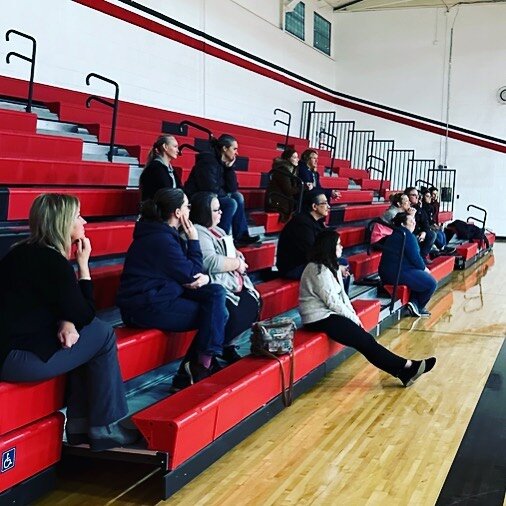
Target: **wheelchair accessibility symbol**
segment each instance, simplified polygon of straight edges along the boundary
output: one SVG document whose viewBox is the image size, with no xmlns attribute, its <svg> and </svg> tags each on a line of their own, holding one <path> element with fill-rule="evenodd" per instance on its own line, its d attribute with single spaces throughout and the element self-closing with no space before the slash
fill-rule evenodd
<svg viewBox="0 0 506 506">
<path fill-rule="evenodd" d="M 1 462 L 1 472 L 3 473 L 15 467 L 16 448 L 14 447 L 2 453 Z"/>
</svg>

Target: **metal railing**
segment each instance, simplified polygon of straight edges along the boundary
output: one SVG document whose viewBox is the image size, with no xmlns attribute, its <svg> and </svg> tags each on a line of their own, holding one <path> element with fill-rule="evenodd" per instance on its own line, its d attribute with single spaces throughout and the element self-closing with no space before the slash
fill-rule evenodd
<svg viewBox="0 0 506 506">
<path fill-rule="evenodd" d="M 330 120 L 329 123 L 329 130 L 332 134 L 336 136 L 336 145 L 334 151 L 334 157 L 340 159 L 345 159 L 347 160 L 351 158 L 351 153 L 350 155 L 348 141 L 351 131 L 355 130 L 356 121 L 352 121 Z"/>
<path fill-rule="evenodd" d="M 371 130 L 350 130 L 348 140 L 350 159 L 351 165 L 353 168 L 364 169 L 366 168 L 366 161 L 368 154 L 369 142 L 374 140 L 375 131 Z"/>
<path fill-rule="evenodd" d="M 322 131 L 319 135 L 318 149 L 327 148 L 331 153 L 331 160 L 330 171 L 332 175 L 334 167 L 334 162 L 337 140 L 337 136 L 333 134 L 328 132 Z M 325 136 L 333 141 L 330 143 L 326 142 L 321 139 Z"/>
<path fill-rule="evenodd" d="M 368 155 L 366 159 L 366 170 L 369 174 L 373 171 L 380 173 L 380 185 L 378 193 L 378 200 L 380 200 L 382 193 L 384 183 L 385 179 L 385 170 L 386 164 L 385 160 L 379 157 L 372 155 Z M 369 164 L 375 161 L 382 164 L 381 168 Z"/>
<path fill-rule="evenodd" d="M 456 176 L 456 169 L 450 169 L 439 166 L 438 168 L 428 169 L 427 180 L 431 181 L 432 185 L 433 186 L 439 189 L 440 195 L 440 211 L 453 211 L 454 207 Z"/>
<path fill-rule="evenodd" d="M 196 147 L 193 145 L 187 143 L 183 143 L 185 144 L 180 145 L 178 149 L 178 154 L 181 155 L 184 149 L 189 149 L 197 153 L 200 153 L 200 150 Z"/>
<path fill-rule="evenodd" d="M 319 138 L 320 133 L 324 131 L 329 133 L 330 129 L 329 126 L 331 121 L 335 121 L 336 117 L 335 111 L 316 111 L 316 101 L 303 101 L 302 105 L 301 126 L 300 136 L 309 140 L 309 147 L 318 148 Z"/>
<path fill-rule="evenodd" d="M 275 127 L 279 122 L 279 124 L 284 125 L 288 128 L 287 129 L 285 137 L 284 148 L 282 149 L 287 149 L 288 143 L 291 124 L 292 114 L 289 112 L 279 108 L 275 108 L 273 113 L 276 117 L 276 113 L 278 112 L 286 114 L 288 117 L 288 121 L 284 121 L 279 119 L 276 119 L 273 124 Z"/>
<path fill-rule="evenodd" d="M 188 120 L 183 120 L 183 121 L 179 123 L 179 128 L 182 134 L 183 130 L 183 127 L 186 126 L 194 128 L 203 132 L 207 134 L 208 136 L 208 140 L 210 141 L 214 136 L 211 130 L 196 123 L 192 121 Z"/>
<path fill-rule="evenodd" d="M 411 173 L 411 165 L 414 158 L 414 150 L 397 149 L 393 149 L 388 152 L 387 162 L 388 172 L 391 183 L 391 188 L 398 189 L 403 189 L 414 184 Z"/>
<path fill-rule="evenodd" d="M 6 41 L 10 41 L 10 35 L 15 34 L 19 36 L 27 39 L 32 42 L 32 56 L 28 57 L 19 53 L 11 51 L 7 54 L 6 59 L 6 63 L 10 65 L 10 57 L 14 56 L 31 63 L 30 78 L 29 82 L 28 95 L 28 101 L 26 109 L 26 112 L 31 113 L 33 96 L 34 73 L 36 56 L 36 51 L 37 43 L 35 38 L 29 35 L 14 29 L 11 29 L 6 32 Z"/>
<path fill-rule="evenodd" d="M 473 216 L 468 216 L 466 221 L 470 220 L 471 219 L 478 222 L 482 224 L 481 230 L 482 234 L 482 236 L 480 239 L 479 246 L 480 250 L 483 246 L 485 235 L 486 222 L 488 213 L 487 212 L 484 208 L 471 204 L 467 206 L 466 210 L 470 212 L 470 209 L 475 209 L 480 211 L 483 212 L 483 216 L 481 219 Z"/>
<path fill-rule="evenodd" d="M 113 158 L 115 150 L 115 138 L 117 117 L 119 102 L 119 87 L 118 83 L 110 79 L 95 73 L 91 73 L 86 76 L 86 84 L 90 86 L 90 79 L 93 77 L 113 85 L 115 88 L 115 97 L 112 103 L 110 101 L 96 95 L 89 96 L 86 101 L 86 108 L 90 108 L 91 102 L 95 101 L 113 109 L 109 150 L 107 155 L 109 162 L 113 162 Z"/>
</svg>

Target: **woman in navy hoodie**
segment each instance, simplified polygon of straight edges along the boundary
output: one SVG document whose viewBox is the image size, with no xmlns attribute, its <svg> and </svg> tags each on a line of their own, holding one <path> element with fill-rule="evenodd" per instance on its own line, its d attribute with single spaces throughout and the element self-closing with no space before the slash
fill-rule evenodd
<svg viewBox="0 0 506 506">
<path fill-rule="evenodd" d="M 416 225 L 414 217 L 410 214 L 402 212 L 396 215 L 393 220 L 395 227 L 394 231 L 386 240 L 383 247 L 383 251 L 379 266 L 378 272 L 383 283 L 388 284 L 395 284 L 403 242 L 405 236 L 405 244 L 399 276 L 399 284 L 408 286 L 410 290 L 410 299 L 408 303 L 408 309 L 411 315 L 417 317 L 430 317 L 430 312 L 425 308 L 436 288 L 437 282 L 426 266 L 421 255 L 417 237 L 413 233 Z"/>
<path fill-rule="evenodd" d="M 225 326 L 227 322 L 226 293 L 222 286 L 210 283 L 209 276 L 203 273 L 203 260 L 196 229 L 189 219 L 189 205 L 187 197 L 181 189 L 170 189 L 164 188 L 156 192 L 154 199 L 143 202 L 141 209 L 141 219 L 136 224 L 133 241 L 127 253 L 117 298 L 123 320 L 126 324 L 146 328 L 152 327 L 177 332 L 198 329 L 197 333 L 173 381 L 173 389 L 179 389 L 209 376 L 212 371 L 213 358 L 222 352 Z M 188 240 L 182 240 L 178 230 L 180 226 Z"/>
</svg>

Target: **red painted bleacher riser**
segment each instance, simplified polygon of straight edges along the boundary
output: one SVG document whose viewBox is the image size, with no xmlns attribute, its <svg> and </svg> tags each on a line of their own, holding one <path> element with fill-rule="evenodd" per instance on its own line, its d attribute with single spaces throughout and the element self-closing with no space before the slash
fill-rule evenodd
<svg viewBox="0 0 506 506">
<path fill-rule="evenodd" d="M 61 376 L 46 381 L 27 383 L 14 383 L 0 382 L 0 406 L 2 406 L 0 413 L 0 435 L 4 434 L 48 415 L 62 408 L 64 399 L 65 377 Z"/>
<path fill-rule="evenodd" d="M 365 226 L 359 226 L 357 227 L 349 227 L 339 228 L 338 231 L 339 232 L 342 246 L 346 248 L 351 247 L 357 245 L 363 244 L 365 240 Z"/>
<path fill-rule="evenodd" d="M 361 186 L 362 190 L 373 190 L 378 191 L 381 185 L 381 181 L 376 179 L 358 178 L 355 181 Z M 389 188 L 390 184 L 390 181 L 386 180 L 383 183 L 382 188 Z"/>
<path fill-rule="evenodd" d="M 344 221 L 346 222 L 362 220 L 370 219 L 374 218 L 379 217 L 388 209 L 389 205 L 387 204 L 376 204 L 374 205 L 366 205 L 346 206 L 344 213 Z"/>
<path fill-rule="evenodd" d="M 266 233 L 276 233 L 281 231 L 284 227 L 284 223 L 279 220 L 280 217 L 278 213 L 274 213 L 261 211 L 254 212 L 250 212 L 249 215 L 250 217 L 257 226 L 264 226 Z"/>
<path fill-rule="evenodd" d="M 83 143 L 81 139 L 34 134 L 29 134 L 21 132 L 0 132 L 0 157 L 5 158 L 13 158 L 70 161 L 82 161 L 82 155 Z"/>
<path fill-rule="evenodd" d="M 280 393 L 279 365 L 275 361 L 257 357 L 248 357 L 201 382 L 134 415 L 134 421 L 148 441 L 148 448 L 168 451 L 170 455 L 169 469 L 175 468 Z M 295 346 L 295 380 L 300 379 L 344 347 L 330 343 L 326 335 L 302 330 L 296 333 Z M 361 314 L 371 313 L 364 323 L 368 328 L 374 316 L 376 326 L 380 308 L 378 301 L 363 301 L 358 309 Z M 288 359 L 286 355 L 281 357 L 286 371 L 288 367 Z"/>
<path fill-rule="evenodd" d="M 8 194 L 7 216 L 3 219 L 12 220 L 24 220 L 28 219 L 30 208 L 35 198 L 42 193 L 61 193 L 74 195 L 79 198 L 81 207 L 81 213 L 83 217 L 115 216 L 136 215 L 139 211 L 140 194 L 138 190 L 116 189 L 82 189 L 76 188 L 72 189 L 60 188 L 8 188 Z"/>
<path fill-rule="evenodd" d="M 3 131 L 20 132 L 31 134 L 35 134 L 36 130 L 37 118 L 35 114 L 23 112 L 13 111 L 2 109 L 0 109 L 0 137 Z"/>
<path fill-rule="evenodd" d="M 82 186 L 116 186 L 123 187 L 127 186 L 129 177 L 129 166 L 124 164 L 78 161 L 69 162 L 65 161 L 18 159 L 0 157 L 0 181 L 5 185 L 13 184 L 20 185 L 48 185 L 57 182 L 61 185 Z"/>
<path fill-rule="evenodd" d="M 381 253 L 377 252 L 371 252 L 370 256 L 366 252 L 362 252 L 348 257 L 351 272 L 352 272 L 356 280 L 359 280 L 363 278 L 368 275 L 376 273 L 378 270 L 379 264 L 381 257 Z"/>
<path fill-rule="evenodd" d="M 15 449 L 15 466 L 1 474 L 0 485 L 0 493 L 60 461 L 64 416 L 60 413 L 54 413 L 47 417 L 0 436 L 0 455 L 9 450 Z"/>
<path fill-rule="evenodd" d="M 349 185 L 349 179 L 342 177 L 320 176 L 320 183 L 323 188 L 335 189 L 340 190 L 347 190 Z"/>
<path fill-rule="evenodd" d="M 444 223 L 449 222 L 453 220 L 453 212 L 451 211 L 440 211 L 439 214 L 439 223 Z"/>
<path fill-rule="evenodd" d="M 459 256 L 463 257 L 465 261 L 466 261 L 470 259 L 475 256 L 478 252 L 478 243 L 463 243 L 465 244 L 458 245 L 456 248 L 456 254 Z"/>
</svg>

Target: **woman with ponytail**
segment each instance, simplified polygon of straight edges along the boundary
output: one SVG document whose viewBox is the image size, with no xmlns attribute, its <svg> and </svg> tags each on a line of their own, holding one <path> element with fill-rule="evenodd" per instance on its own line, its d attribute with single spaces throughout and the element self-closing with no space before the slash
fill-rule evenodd
<svg viewBox="0 0 506 506">
<path fill-rule="evenodd" d="M 190 203 L 182 190 L 165 188 L 158 191 L 153 198 L 142 202 L 140 220 L 136 223 L 133 241 L 127 253 L 117 298 L 117 302 L 124 322 L 129 325 L 145 328 L 157 328 L 167 331 L 179 332 L 197 329 L 196 335 L 173 381 L 173 389 L 177 390 L 209 376 L 214 369 L 214 356 L 222 354 L 225 328 L 228 318 L 226 306 L 226 292 L 222 286 L 210 283 L 209 275 L 204 274 L 203 259 L 196 228 L 189 219 Z M 179 227 L 186 237 L 186 241 L 179 236 Z"/>
<path fill-rule="evenodd" d="M 148 155 L 145 167 L 139 179 L 139 184 L 141 191 L 141 200 L 152 199 L 157 190 L 164 188 L 183 188 L 179 177 L 173 169 L 171 164 L 178 156 L 178 143 L 174 136 L 170 135 L 161 135 L 154 143 Z"/>
<path fill-rule="evenodd" d="M 217 138 L 210 139 L 212 151 L 199 153 L 196 158 L 196 162 L 185 185 L 185 190 L 190 198 L 196 193 L 202 191 L 217 194 L 222 211 L 221 228 L 228 234 L 232 233 L 236 243 L 246 245 L 259 241 L 259 236 L 249 236 L 244 207 L 244 197 L 238 190 L 238 186 L 236 174 L 233 168 L 238 152 L 238 142 L 232 135 L 224 134 Z"/>
</svg>

